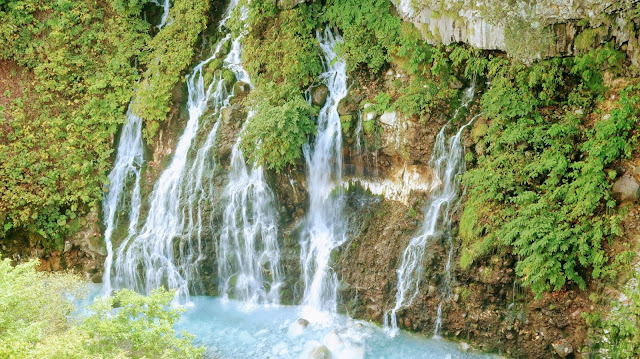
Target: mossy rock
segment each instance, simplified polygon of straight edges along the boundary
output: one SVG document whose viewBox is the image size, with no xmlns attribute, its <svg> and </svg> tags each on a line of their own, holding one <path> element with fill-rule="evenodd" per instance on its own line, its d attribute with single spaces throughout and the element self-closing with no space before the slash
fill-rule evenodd
<svg viewBox="0 0 640 359">
<path fill-rule="evenodd" d="M 585 52 L 589 50 L 593 49 L 599 45 L 603 38 L 607 35 L 608 31 L 607 27 L 600 27 L 595 29 L 586 29 L 579 33 L 575 38 L 574 43 L 574 47 L 577 52 Z"/>
<path fill-rule="evenodd" d="M 368 135 L 372 135 L 375 131 L 376 120 L 374 119 L 375 120 L 364 121 L 363 124 L 363 129 L 364 133 Z"/>
<path fill-rule="evenodd" d="M 342 129 L 343 134 L 347 135 L 352 127 L 353 117 L 352 115 L 342 115 L 344 116 L 340 116 L 340 118 Z"/>
<path fill-rule="evenodd" d="M 236 77 L 234 73 L 231 70 L 227 69 L 222 69 L 221 72 L 222 70 L 221 76 L 222 78 L 228 86 L 232 86 L 236 81 Z"/>
<path fill-rule="evenodd" d="M 488 132 L 488 127 L 487 123 L 483 121 L 484 122 L 477 122 L 473 127 L 471 134 L 474 143 L 478 143 L 482 137 L 486 136 Z"/>
</svg>

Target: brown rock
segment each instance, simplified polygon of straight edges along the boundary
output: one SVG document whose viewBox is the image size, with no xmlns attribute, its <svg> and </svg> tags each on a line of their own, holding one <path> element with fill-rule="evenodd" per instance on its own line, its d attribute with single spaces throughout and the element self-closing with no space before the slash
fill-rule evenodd
<svg viewBox="0 0 640 359">
<path fill-rule="evenodd" d="M 320 85 L 313 90 L 312 95 L 312 101 L 313 105 L 318 106 L 323 106 L 326 102 L 326 100 L 328 96 L 328 90 L 327 86 L 323 85 Z"/>
<path fill-rule="evenodd" d="M 613 186 L 613 194 L 622 201 L 629 200 L 638 200 L 640 193 L 640 186 L 634 177 L 628 174 L 625 174 L 616 181 Z"/>
<path fill-rule="evenodd" d="M 573 353 L 573 347 L 567 340 L 563 339 L 553 344 L 552 345 L 552 346 L 556 352 L 560 357 L 564 358 L 568 356 Z"/>
<path fill-rule="evenodd" d="M 306 0 L 278 0 L 278 7 L 282 9 L 290 9 L 298 5 L 306 2 Z"/>
</svg>

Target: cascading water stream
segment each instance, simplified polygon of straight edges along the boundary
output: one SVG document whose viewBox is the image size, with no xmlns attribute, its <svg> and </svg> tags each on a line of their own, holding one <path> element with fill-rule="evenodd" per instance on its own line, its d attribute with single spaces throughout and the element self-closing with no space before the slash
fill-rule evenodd
<svg viewBox="0 0 640 359">
<path fill-rule="evenodd" d="M 340 185 L 342 180 L 341 125 L 337 109 L 339 102 L 347 95 L 346 72 L 346 63 L 335 54 L 334 49 L 337 43 L 342 41 L 339 35 L 333 33 L 328 28 L 316 34 L 324 55 L 323 62 L 325 70 L 319 79 L 329 88 L 329 95 L 324 106 L 320 111 L 317 121 L 318 129 L 313 147 L 305 145 L 304 152 L 308 170 L 307 179 L 310 202 L 310 206 L 306 221 L 306 226 L 301 239 L 301 255 L 302 273 L 305 287 L 303 305 L 313 310 L 335 312 L 337 308 L 337 293 L 338 279 L 329 264 L 331 251 L 345 242 L 346 238 L 344 224 L 341 217 L 344 201 Z"/>
<path fill-rule="evenodd" d="M 170 5 L 170 0 L 165 0 L 162 4 L 157 0 L 152 0 L 152 1 L 155 5 L 160 6 L 163 8 L 163 12 L 160 23 L 157 27 L 159 28 L 157 29 L 162 29 L 164 26 L 168 24 L 169 16 Z"/>
<path fill-rule="evenodd" d="M 224 298 L 232 297 L 249 305 L 264 304 L 279 304 L 279 291 L 283 281 L 280 265 L 280 250 L 277 242 L 278 228 L 278 221 L 274 195 L 264 177 L 264 170 L 262 166 L 247 166 L 241 147 L 244 128 L 240 132 L 232 150 L 228 182 L 224 192 L 227 204 L 224 211 L 222 228 L 217 249 L 218 275 L 220 283 L 220 292 Z M 237 80 L 251 85 L 249 76 L 241 62 L 241 39 L 245 32 L 233 41 L 231 55 L 227 59 L 228 68 L 235 74 Z M 247 12 L 243 7 L 240 20 L 245 21 Z M 245 125 L 251 120 L 253 112 L 249 111 Z"/>
<path fill-rule="evenodd" d="M 217 250 L 218 262 L 218 273 L 221 284 L 221 292 L 225 298 L 232 292 L 234 298 L 250 305 L 261 304 L 279 304 L 279 290 L 282 284 L 282 277 L 280 265 L 280 252 L 277 241 L 277 214 L 274 195 L 265 180 L 263 168 L 259 166 L 248 167 L 240 148 L 241 134 L 233 146 L 228 184 L 225 189 L 225 195 L 228 204 L 224 212 L 224 222 Z"/>
<path fill-rule="evenodd" d="M 117 151 L 115 164 L 108 177 L 110 182 L 109 189 L 103 200 L 103 211 L 105 230 L 104 237 L 107 253 L 105 260 L 103 278 L 103 295 L 110 295 L 112 288 L 112 279 L 113 251 L 112 236 L 117 224 L 117 209 L 124 198 L 127 187 L 127 182 L 132 174 L 135 178 L 134 187 L 130 194 L 129 209 L 129 223 L 128 234 L 125 241 L 127 241 L 136 234 L 141 204 L 140 184 L 141 168 L 143 163 L 142 120 L 132 112 L 131 105 L 127 113 L 127 122 L 122 130 L 120 141 Z M 166 23 L 170 8 L 170 0 L 165 0 L 162 5 L 158 1 L 154 0 L 155 4 L 163 7 L 163 15 L 158 28 L 162 28 Z"/>
<path fill-rule="evenodd" d="M 169 165 L 164 171 L 156 183 L 150 198 L 149 210 L 144 226 L 138 235 L 121 243 L 116 260 L 116 282 L 121 287 L 130 288 L 145 293 L 163 285 L 171 289 L 176 289 L 176 300 L 180 303 L 187 303 L 189 299 L 189 287 L 195 285 L 198 265 L 203 256 L 202 238 L 204 229 L 211 225 L 211 221 L 205 221 L 203 217 L 204 205 L 211 202 L 213 188 L 211 184 L 205 185 L 204 173 L 211 173 L 215 165 L 212 154 L 222 109 L 229 104 L 230 96 L 227 92 L 227 85 L 222 78 L 216 78 L 206 88 L 203 73 L 203 66 L 217 57 L 224 44 L 230 39 L 229 35 L 219 42 L 212 56 L 198 64 L 187 78 L 189 119 Z M 197 152 L 193 163 L 190 167 L 186 165 L 200 125 L 200 118 L 209 107 L 218 117 L 204 144 Z M 233 58 L 236 54 L 230 53 L 226 59 Z"/>
<path fill-rule="evenodd" d="M 419 292 L 419 286 L 423 271 L 423 260 L 427 244 L 433 239 L 439 236 L 446 236 L 449 247 L 449 253 L 445 268 L 445 292 L 449 291 L 451 276 L 450 267 L 453 250 L 453 245 L 450 233 L 451 229 L 451 218 L 458 204 L 460 183 L 459 176 L 464 170 L 464 148 L 460 139 L 463 131 L 473 120 L 464 125 L 447 142 L 445 132 L 450 122 L 446 124 L 439 132 L 436 138 L 430 164 L 434 174 L 432 188 L 438 189 L 434 192 L 425 211 L 424 222 L 419 235 L 411 239 L 410 243 L 403 253 L 402 262 L 396 272 L 398 281 L 395 306 L 385 314 L 384 325 L 387 332 L 392 336 L 398 333 L 396 313 L 399 309 L 410 305 Z M 472 101 L 474 92 L 473 86 L 465 91 L 461 106 L 455 113 L 452 119 L 455 119 L 462 108 L 466 108 Z M 435 330 L 439 330 L 439 321 L 441 324 L 441 305 L 439 307 Z"/>
<path fill-rule="evenodd" d="M 105 195 L 103 202 L 104 223 L 106 228 L 104 236 L 107 252 L 107 256 L 105 260 L 103 279 L 103 295 L 110 295 L 112 289 L 111 282 L 111 273 L 113 257 L 112 238 L 113 232 L 117 224 L 117 210 L 125 200 L 125 192 L 128 188 L 127 184 L 132 177 L 134 182 L 128 205 L 129 209 L 129 218 L 128 237 L 135 235 L 140 211 L 141 200 L 140 187 L 141 168 L 143 161 L 143 147 L 141 127 L 142 120 L 129 109 L 127 116 L 127 122 L 122 130 L 115 163 L 113 168 L 108 177 L 110 183 L 108 191 Z"/>
</svg>

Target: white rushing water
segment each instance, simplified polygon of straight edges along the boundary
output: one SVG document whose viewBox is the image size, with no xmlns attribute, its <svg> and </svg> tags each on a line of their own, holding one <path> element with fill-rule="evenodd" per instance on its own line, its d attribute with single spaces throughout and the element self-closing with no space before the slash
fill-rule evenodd
<svg viewBox="0 0 640 359">
<path fill-rule="evenodd" d="M 216 165 L 212 151 L 215 141 L 222 109 L 228 105 L 230 96 L 227 92 L 227 85 L 223 79 L 218 77 L 205 87 L 203 66 L 217 57 L 225 42 L 229 40 L 228 36 L 219 42 L 212 56 L 198 64 L 187 78 L 188 96 L 187 106 L 189 117 L 185 129 L 178 142 L 170 163 L 158 179 L 150 197 L 148 214 L 144 225 L 139 234 L 121 244 L 116 257 L 116 281 L 119 287 L 130 288 L 143 293 L 147 293 L 162 285 L 170 289 L 176 289 L 176 300 L 180 303 L 187 303 L 189 299 L 189 287 L 200 282 L 192 280 L 197 277 L 198 265 L 204 254 L 202 238 L 204 230 L 213 224 L 203 218 L 204 206 L 211 202 L 213 189 L 210 178 L 204 178 L 205 173 L 211 174 Z M 218 115 L 202 146 L 196 152 L 192 165 L 188 167 L 189 153 L 193 153 L 201 117 L 208 108 Z M 235 56 L 230 53 L 227 58 Z"/>
<path fill-rule="evenodd" d="M 431 188 L 438 188 L 432 192 L 430 200 L 424 212 L 424 222 L 418 235 L 410 240 L 409 244 L 403 253 L 401 265 L 397 270 L 397 283 L 396 302 L 394 308 L 385 314 L 384 325 L 389 334 L 394 335 L 398 333 L 396 313 L 399 309 L 410 305 L 419 292 L 419 287 L 423 272 L 425 251 L 428 243 L 438 237 L 445 236 L 449 246 L 449 253 L 445 268 L 443 296 L 448 297 L 450 289 L 451 273 L 450 269 L 453 247 L 451 236 L 451 218 L 457 207 L 460 191 L 460 181 L 459 176 L 464 170 L 464 147 L 461 142 L 461 135 L 463 131 L 471 122 L 464 125 L 447 141 L 445 132 L 451 122 L 445 124 L 436 137 L 430 164 L 434 174 Z M 461 107 L 454 113 L 454 120 L 462 108 L 466 108 L 473 99 L 474 86 L 465 91 Z M 436 328 L 435 334 L 438 334 L 442 320 L 442 300 L 437 311 Z"/>
<path fill-rule="evenodd" d="M 169 14 L 171 3 L 170 5 L 170 0 L 164 0 L 162 4 L 157 0 L 152 0 L 152 1 L 155 5 L 160 6 L 163 8 L 163 13 L 161 19 L 161 21 L 159 25 L 157 25 L 158 29 L 162 29 L 165 25 L 167 25 L 171 23 L 169 19 Z"/>
<path fill-rule="evenodd" d="M 224 191 L 227 204 L 224 211 L 222 228 L 216 252 L 221 295 L 226 299 L 230 296 L 251 306 L 258 304 L 278 304 L 283 277 L 280 266 L 280 251 L 277 240 L 278 232 L 278 220 L 274 194 L 265 180 L 263 167 L 255 164 L 247 166 L 241 147 L 243 128 L 240 132 L 232 150 L 229 173 L 228 183 Z M 248 73 L 244 69 L 241 62 L 241 36 L 233 41 L 231 55 L 227 60 L 228 67 L 236 76 L 238 80 L 251 85 Z M 247 12 L 245 8 L 241 10 L 241 20 L 245 21 Z M 253 112 L 249 111 L 245 125 L 251 120 Z"/>
<path fill-rule="evenodd" d="M 128 239 L 136 233 L 141 203 L 140 183 L 141 173 L 141 167 L 143 163 L 143 147 L 141 126 L 143 121 L 129 109 L 127 113 L 127 122 L 122 130 L 117 150 L 114 166 L 108 177 L 109 181 L 109 188 L 102 202 L 105 231 L 104 236 L 107 252 L 104 268 L 103 281 L 103 295 L 109 295 L 112 289 L 111 280 L 111 273 L 113 257 L 112 238 L 113 232 L 118 223 L 118 208 L 129 208 L 128 222 Z M 134 182 L 132 191 L 126 192 L 130 187 L 129 183 L 132 178 Z M 129 194 L 128 202 L 125 202 Z"/>
<path fill-rule="evenodd" d="M 279 290 L 283 281 L 280 265 L 280 252 L 277 241 L 278 230 L 277 223 L 277 213 L 274 196 L 264 178 L 264 172 L 261 166 L 247 167 L 240 147 L 241 137 L 239 137 L 232 151 L 229 180 L 225 190 L 227 204 L 224 214 L 222 231 L 217 249 L 218 269 L 219 280 L 221 285 L 220 292 L 225 297 L 232 295 L 234 299 L 240 300 L 250 305 L 261 304 L 279 304 Z"/>
<path fill-rule="evenodd" d="M 126 203 L 121 203 L 126 196 L 127 182 L 131 176 L 135 177 L 133 190 L 129 193 L 130 197 L 128 204 L 129 212 L 129 223 L 128 234 L 124 241 L 128 241 L 136 234 L 141 205 L 140 180 L 143 161 L 142 120 L 132 112 L 131 107 L 135 100 L 130 105 L 127 114 L 127 123 L 123 127 L 116 155 L 116 160 L 113 168 L 108 177 L 110 183 L 108 191 L 105 195 L 102 203 L 105 229 L 104 237 L 107 253 L 104 266 L 103 281 L 103 295 L 110 295 L 112 288 L 112 270 L 114 253 L 113 252 L 112 236 L 117 224 L 117 209 L 124 204 L 127 209 Z M 163 15 L 158 28 L 162 28 L 166 24 L 170 8 L 170 0 L 165 0 L 162 5 L 157 0 L 153 0 L 154 4 L 163 7 Z"/>
<path fill-rule="evenodd" d="M 313 310 L 335 312 L 337 308 L 337 294 L 338 278 L 329 263 L 332 250 L 346 241 L 344 224 L 342 220 L 343 197 L 340 192 L 342 179 L 341 132 L 341 125 L 337 109 L 339 102 L 347 95 L 346 72 L 346 64 L 344 60 L 337 58 L 334 49 L 337 43 L 342 41 L 340 36 L 332 33 L 328 28 L 322 32 L 318 31 L 317 35 L 323 54 L 323 65 L 325 70 L 319 78 L 329 89 L 328 98 L 317 119 L 317 134 L 312 148 L 305 144 L 304 152 L 308 170 L 307 179 L 310 205 L 301 241 L 301 255 L 302 273 L 305 287 L 303 301 L 303 305 Z M 336 187 L 338 192 L 333 193 Z"/>
<path fill-rule="evenodd" d="M 381 328 L 365 321 L 355 320 L 343 315 L 335 314 L 330 323 L 307 323 L 299 319 L 300 306 L 280 306 L 266 305 L 248 309 L 244 302 L 219 298 L 193 296 L 191 305 L 174 327 L 178 332 L 185 330 L 195 335 L 193 345 L 203 345 L 207 348 L 204 358 L 247 359 L 310 359 L 314 358 L 355 359 L 373 358 L 378 359 L 493 359 L 501 358 L 495 355 L 461 351 L 456 343 L 443 340 L 430 339 L 420 335 L 402 331 L 394 338 L 390 339 Z M 86 307 L 91 304 L 101 290 L 99 284 L 88 284 L 89 298 L 77 301 L 75 315 L 87 315 Z"/>
</svg>

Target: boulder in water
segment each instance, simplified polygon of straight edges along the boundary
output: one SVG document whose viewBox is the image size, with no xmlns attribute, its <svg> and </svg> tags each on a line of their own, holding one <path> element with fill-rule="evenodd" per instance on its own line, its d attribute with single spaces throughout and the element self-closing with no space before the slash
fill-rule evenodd
<svg viewBox="0 0 640 359">
<path fill-rule="evenodd" d="M 333 357 L 330 351 L 326 346 L 322 345 L 318 346 L 317 346 L 310 351 L 308 358 L 311 359 L 332 359 Z"/>
<path fill-rule="evenodd" d="M 309 323 L 306 319 L 301 318 L 296 321 L 290 324 L 288 328 L 288 332 L 287 332 L 290 337 L 297 337 L 303 334 Z"/>
<path fill-rule="evenodd" d="M 337 352 L 341 351 L 344 346 L 344 342 L 343 341 L 338 334 L 336 330 L 334 330 L 327 334 L 324 338 L 324 342 L 327 348 L 329 348 L 331 352 Z"/>
</svg>

